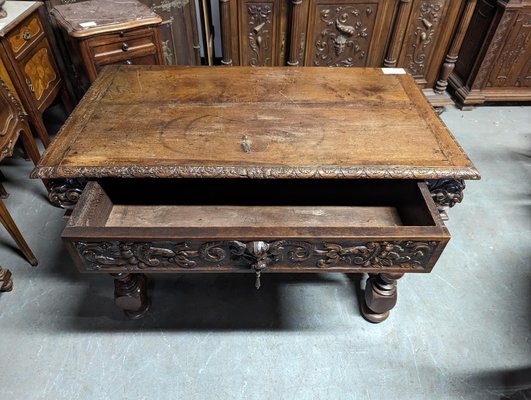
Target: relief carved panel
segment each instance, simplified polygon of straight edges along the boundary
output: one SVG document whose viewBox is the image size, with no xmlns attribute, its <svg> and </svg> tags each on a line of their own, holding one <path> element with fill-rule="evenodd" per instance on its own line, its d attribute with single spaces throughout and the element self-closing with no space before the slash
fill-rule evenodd
<svg viewBox="0 0 531 400">
<path fill-rule="evenodd" d="M 442 13 L 444 10 L 444 2 L 440 0 L 434 1 L 421 1 L 418 8 L 413 16 L 413 22 L 409 29 L 411 33 L 409 37 L 409 43 L 406 48 L 405 65 L 409 73 L 416 77 L 421 77 L 423 76 L 433 48 L 435 39 L 442 17 Z"/>
<path fill-rule="evenodd" d="M 299 241 L 286 239 L 273 241 L 240 241 L 236 240 L 208 242 L 129 242 L 118 241 L 90 242 L 79 241 L 72 244 L 87 269 L 98 271 L 113 270 L 134 271 L 194 269 L 245 269 L 260 272 L 276 265 L 298 268 L 364 268 L 376 269 L 395 268 L 407 270 L 423 271 L 440 243 L 435 241 L 373 241 L 369 242 L 341 241 L 330 242 L 320 241 Z"/>
<path fill-rule="evenodd" d="M 317 12 L 319 20 L 315 22 L 313 45 L 313 51 L 312 64 L 316 66 L 365 66 L 367 62 L 367 55 L 374 25 L 376 18 L 376 4 L 357 4 L 355 5 L 318 5 Z"/>
<path fill-rule="evenodd" d="M 255 3 L 247 5 L 248 21 L 248 45 L 250 50 L 248 64 L 252 66 L 272 66 L 272 48 L 271 44 L 272 40 L 272 13 L 273 5 L 269 3 Z"/>
<path fill-rule="evenodd" d="M 508 38 L 506 39 L 498 57 L 494 68 L 487 86 L 504 87 L 531 87 L 531 12 L 520 12 L 516 18 Z"/>
</svg>

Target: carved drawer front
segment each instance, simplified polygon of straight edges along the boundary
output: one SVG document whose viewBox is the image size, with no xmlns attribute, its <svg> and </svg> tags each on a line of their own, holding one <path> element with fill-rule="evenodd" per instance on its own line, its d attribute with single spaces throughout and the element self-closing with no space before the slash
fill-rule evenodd
<svg viewBox="0 0 531 400">
<path fill-rule="evenodd" d="M 113 63 L 121 60 L 143 55 L 156 53 L 156 46 L 154 43 L 154 37 L 152 29 L 143 29 L 141 30 L 107 35 L 89 40 L 89 45 L 96 64 L 104 64 Z"/>
<path fill-rule="evenodd" d="M 23 78 L 39 110 L 44 110 L 59 91 L 61 80 L 58 70 L 53 57 L 53 54 L 47 40 L 43 39 L 29 54 L 19 61 L 21 71 L 23 72 Z"/>
<path fill-rule="evenodd" d="M 286 13 L 286 5 L 284 1 L 280 0 L 261 1 L 251 0 L 242 0 L 238 2 L 238 18 L 240 22 L 239 44 L 240 48 L 240 65 L 245 66 L 266 66 L 283 65 L 285 55 L 286 39 L 285 22 L 283 17 Z"/>
<path fill-rule="evenodd" d="M 441 220 L 425 184 L 413 181 L 247 180 L 169 179 L 132 181 L 123 179 L 88 183 L 63 233 L 62 237 L 81 271 L 88 272 L 255 272 L 258 280 L 261 272 L 383 272 L 430 272 L 450 237 Z"/>
<path fill-rule="evenodd" d="M 391 26 L 392 11 L 396 2 L 391 1 L 321 0 L 311 0 L 309 13 L 305 65 L 310 66 L 338 66 L 359 67 L 380 65 L 384 55 L 384 47 L 377 44 L 382 40 L 387 40 L 381 35 L 386 31 L 383 27 Z"/>
<path fill-rule="evenodd" d="M 23 54 L 25 50 L 29 48 L 41 38 L 44 34 L 43 29 L 38 14 L 35 13 L 29 17 L 15 29 L 7 35 L 7 40 L 16 58 L 19 58 Z"/>
</svg>

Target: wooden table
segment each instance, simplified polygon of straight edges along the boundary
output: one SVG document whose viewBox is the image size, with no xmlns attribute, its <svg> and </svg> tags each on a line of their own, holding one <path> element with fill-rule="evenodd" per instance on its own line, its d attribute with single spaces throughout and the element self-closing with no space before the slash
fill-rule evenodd
<svg viewBox="0 0 531 400">
<path fill-rule="evenodd" d="M 408 272 L 430 272 L 450 237 L 438 212 L 461 201 L 465 179 L 480 179 L 476 169 L 410 78 L 396 70 L 307 68 L 187 68 L 155 66 L 113 66 L 102 72 L 33 172 L 33 177 L 50 179 L 51 195 L 61 206 L 75 207 L 62 237 L 81 272 L 110 273 L 115 277 L 115 301 L 132 318 L 141 317 L 149 307 L 144 274 L 162 272 L 254 272 L 257 289 L 268 272 L 319 272 L 370 273 L 362 311 L 368 321 L 383 322 L 396 302 L 396 280 Z"/>
</svg>

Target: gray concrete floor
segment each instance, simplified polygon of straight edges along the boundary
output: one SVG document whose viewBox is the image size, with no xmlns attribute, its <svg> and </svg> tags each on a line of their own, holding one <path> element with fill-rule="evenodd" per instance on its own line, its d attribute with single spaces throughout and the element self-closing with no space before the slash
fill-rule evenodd
<svg viewBox="0 0 531 400">
<path fill-rule="evenodd" d="M 254 289 L 252 275 L 218 275 L 156 276 L 151 280 L 152 311 L 144 320 L 130 321 L 112 304 L 112 280 L 106 276 L 80 275 L 73 266 L 59 238 L 64 225 L 62 211 L 47 204 L 42 182 L 27 179 L 32 164 L 17 157 L 2 162 L 6 189 L 12 194 L 5 202 L 40 263 L 36 269 L 29 266 L 19 254 L 7 233 L 0 228 L 0 264 L 11 269 L 14 275 L 14 292 L 0 294 L 0 399 L 348 399 L 496 399 L 531 385 L 530 323 L 531 319 L 530 216 L 531 107 L 481 107 L 466 113 L 451 107 L 442 117 L 483 174 L 483 181 L 467 183 L 464 202 L 451 210 L 448 225 L 453 237 L 431 275 L 406 275 L 399 283 L 399 302 L 387 321 L 377 326 L 365 322 L 360 315 L 356 290 L 361 280 L 340 274 L 318 275 L 266 275 L 260 292 Z"/>
</svg>

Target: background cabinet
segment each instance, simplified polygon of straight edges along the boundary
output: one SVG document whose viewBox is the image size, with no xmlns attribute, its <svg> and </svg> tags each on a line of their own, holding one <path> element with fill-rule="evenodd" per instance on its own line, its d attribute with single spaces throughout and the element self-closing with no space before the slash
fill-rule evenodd
<svg viewBox="0 0 531 400">
<path fill-rule="evenodd" d="M 276 66 L 281 65 L 308 66 L 384 67 L 403 67 L 432 98 L 439 96 L 448 103 L 448 97 L 442 95 L 446 87 L 446 80 L 455 63 L 460 45 L 477 0 L 244 0 L 220 0 L 220 9 L 222 32 L 223 64 L 232 65 Z M 449 50 L 453 51 L 444 72 L 440 69 L 449 56 Z"/>
<path fill-rule="evenodd" d="M 514 0 L 508 1 L 486 0 L 479 0 L 460 52 L 456 67 L 450 77 L 450 84 L 455 90 L 455 96 L 460 106 L 479 104 L 486 101 L 531 100 L 531 1 Z"/>
</svg>

